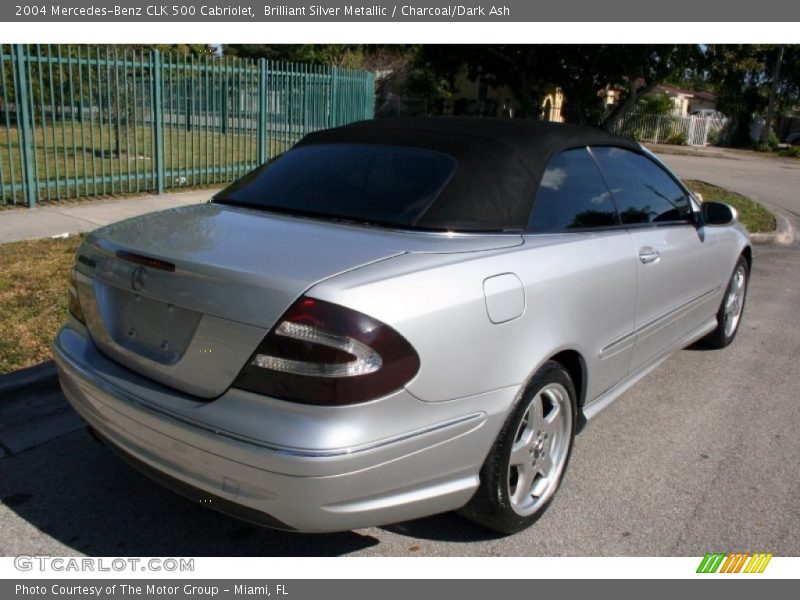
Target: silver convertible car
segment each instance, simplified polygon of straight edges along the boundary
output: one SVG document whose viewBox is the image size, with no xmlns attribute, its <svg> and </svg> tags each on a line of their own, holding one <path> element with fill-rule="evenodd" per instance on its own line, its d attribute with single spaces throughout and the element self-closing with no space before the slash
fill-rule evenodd
<svg viewBox="0 0 800 600">
<path fill-rule="evenodd" d="M 698 201 L 658 159 L 634 142 L 589 128 L 547 123 L 481 119 L 435 118 L 370 121 L 309 134 L 291 149 L 218 193 L 209 203 L 158 212 L 110 225 L 91 233 L 80 247 L 72 277 L 70 316 L 53 344 L 63 391 L 100 440 L 155 479 L 209 507 L 276 528 L 320 533 L 383 524 L 454 510 L 501 533 L 517 532 L 535 521 L 554 496 L 565 471 L 576 431 L 675 351 L 699 340 L 718 348 L 731 343 L 739 327 L 752 259 L 749 239 L 729 205 Z"/>
</svg>

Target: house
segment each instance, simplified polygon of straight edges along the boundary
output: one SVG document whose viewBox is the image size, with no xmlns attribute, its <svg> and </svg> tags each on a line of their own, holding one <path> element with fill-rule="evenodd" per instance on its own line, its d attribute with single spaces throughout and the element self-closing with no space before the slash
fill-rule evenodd
<svg viewBox="0 0 800 600">
<path fill-rule="evenodd" d="M 551 92 L 546 95 L 542 101 L 540 119 L 554 122 L 565 122 L 565 117 L 562 112 L 562 108 L 564 104 L 565 96 L 563 92 L 560 88 L 556 87 Z"/>
<path fill-rule="evenodd" d="M 689 104 L 689 115 L 699 111 L 716 111 L 717 105 L 717 97 L 715 93 L 707 91 L 694 91 Z"/>
<path fill-rule="evenodd" d="M 716 110 L 716 96 L 713 92 L 682 89 L 664 85 L 660 85 L 655 88 L 651 94 L 659 94 L 666 95 L 672 99 L 674 104 L 674 114 L 678 116 L 687 116 L 699 112 L 712 112 Z"/>
<path fill-rule="evenodd" d="M 673 104 L 673 115 L 678 116 L 686 116 L 700 112 L 711 112 L 716 110 L 717 98 L 715 93 L 707 91 L 690 90 L 664 85 L 657 85 L 648 95 L 652 96 L 661 95 L 669 97 Z M 610 86 L 598 93 L 604 100 L 605 106 L 609 110 L 617 103 L 620 97 L 621 91 Z"/>
</svg>

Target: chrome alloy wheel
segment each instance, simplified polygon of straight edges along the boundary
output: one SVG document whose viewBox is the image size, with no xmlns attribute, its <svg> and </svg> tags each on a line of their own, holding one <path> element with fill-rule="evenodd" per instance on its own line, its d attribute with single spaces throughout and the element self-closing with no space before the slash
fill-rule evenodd
<svg viewBox="0 0 800 600">
<path fill-rule="evenodd" d="M 747 281 L 747 273 L 745 265 L 740 263 L 731 280 L 724 304 L 724 333 L 727 338 L 731 337 L 738 327 L 744 303 Z"/>
<path fill-rule="evenodd" d="M 510 454 L 507 482 L 511 508 L 520 516 L 534 515 L 550 498 L 556 489 L 568 455 L 572 430 L 572 413 L 570 400 L 567 389 L 559 383 L 550 383 L 537 392 L 530 402 L 517 430 Z"/>
</svg>

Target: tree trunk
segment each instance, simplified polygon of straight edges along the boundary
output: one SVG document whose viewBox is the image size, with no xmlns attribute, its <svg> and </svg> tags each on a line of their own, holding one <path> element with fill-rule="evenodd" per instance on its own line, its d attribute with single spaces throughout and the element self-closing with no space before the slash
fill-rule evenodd
<svg viewBox="0 0 800 600">
<path fill-rule="evenodd" d="M 629 91 L 625 98 L 619 103 L 615 107 L 600 126 L 607 131 L 613 131 L 621 119 L 629 113 L 633 109 L 640 98 L 653 90 L 656 86 L 658 82 L 651 82 L 637 88 L 634 82 L 629 85 Z"/>
<path fill-rule="evenodd" d="M 769 140 L 769 135 L 772 130 L 772 123 L 774 116 L 774 111 L 775 99 L 780 75 L 780 71 L 784 50 L 784 45 L 779 46 L 768 98 L 768 103 L 765 118 L 764 126 L 761 131 L 760 140 L 761 144 L 767 144 Z"/>
</svg>

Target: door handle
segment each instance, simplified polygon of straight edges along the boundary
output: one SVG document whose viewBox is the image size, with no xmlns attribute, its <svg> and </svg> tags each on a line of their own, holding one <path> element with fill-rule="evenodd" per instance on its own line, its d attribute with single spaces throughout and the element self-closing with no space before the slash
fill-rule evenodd
<svg viewBox="0 0 800 600">
<path fill-rule="evenodd" d="M 660 253 L 655 249 L 651 247 L 644 247 L 639 250 L 639 257 L 643 265 L 644 264 L 657 263 L 660 259 Z"/>
</svg>

